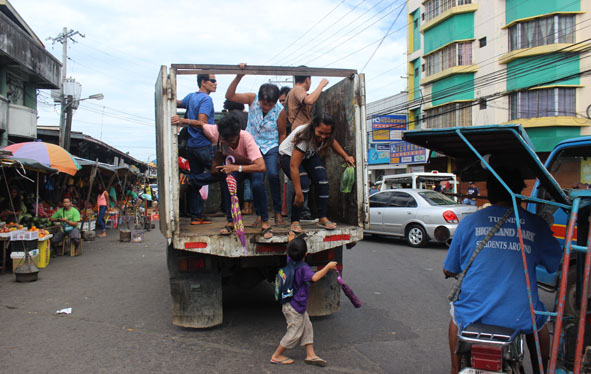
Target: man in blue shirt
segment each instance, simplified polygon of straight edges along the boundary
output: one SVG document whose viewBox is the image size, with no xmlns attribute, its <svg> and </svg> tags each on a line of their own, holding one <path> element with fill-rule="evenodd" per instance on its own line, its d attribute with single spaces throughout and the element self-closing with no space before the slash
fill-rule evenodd
<svg viewBox="0 0 591 374">
<path fill-rule="evenodd" d="M 461 356 L 455 354 L 458 337 L 458 331 L 473 323 L 480 323 L 511 328 L 523 332 L 526 336 L 534 371 L 538 369 L 534 337 L 519 240 L 514 211 L 476 257 L 471 266 L 465 274 L 458 300 L 451 304 L 451 320 L 449 326 L 449 342 L 452 366 L 451 373 L 458 373 Z M 511 196 L 497 180 L 494 176 L 490 175 L 487 182 L 487 194 L 492 206 L 473 213 L 463 219 L 458 226 L 444 263 L 443 273 L 447 276 L 455 276 L 465 269 L 477 245 L 512 205 Z M 533 304 L 535 311 L 546 311 L 544 304 L 539 300 L 536 276 L 536 266 L 541 265 L 551 272 L 557 271 L 562 255 L 561 247 L 548 226 L 541 218 L 522 209 L 518 200 L 518 209 L 530 282 Z M 549 353 L 549 334 L 546 324 L 548 316 L 536 315 L 536 324 L 538 331 L 542 356 L 542 362 L 546 365 Z M 520 193 L 525 186 L 519 171 L 497 168 L 497 172 L 514 193 Z"/>
<path fill-rule="evenodd" d="M 476 204 L 476 199 L 480 194 L 480 192 L 478 188 L 475 184 L 474 182 L 469 182 L 469 186 L 467 190 L 467 193 L 468 197 L 463 200 L 463 204 L 475 206 Z"/>
<path fill-rule="evenodd" d="M 181 100 L 177 100 L 177 107 L 186 108 L 186 124 L 189 124 L 188 131 L 190 136 L 187 142 L 187 150 L 189 154 L 188 160 L 190 165 L 190 169 L 191 174 L 199 174 L 210 171 L 213 157 L 213 151 L 210 140 L 205 136 L 200 128 L 192 126 L 192 120 L 197 120 L 214 125 L 214 106 L 210 94 L 217 91 L 217 82 L 214 74 L 200 74 L 196 77 L 199 90 L 186 96 Z M 212 223 L 203 216 L 204 204 L 198 189 L 190 188 L 188 197 L 189 203 L 189 211 L 192 225 Z"/>
</svg>

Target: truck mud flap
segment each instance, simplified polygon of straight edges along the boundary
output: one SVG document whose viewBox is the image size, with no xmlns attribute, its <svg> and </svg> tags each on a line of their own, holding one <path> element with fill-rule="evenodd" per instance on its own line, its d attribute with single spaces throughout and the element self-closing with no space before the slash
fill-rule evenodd
<svg viewBox="0 0 591 374">
<path fill-rule="evenodd" d="M 310 290 L 307 310 L 310 316 L 325 316 L 337 312 L 340 308 L 340 287 L 337 281 L 337 273 L 331 270 L 325 277 L 310 286 Z"/>
<path fill-rule="evenodd" d="M 222 296 L 222 289 L 221 276 L 218 272 L 204 271 L 205 272 L 194 273 L 186 277 L 174 278 L 170 278 L 170 282 L 172 302 L 173 325 L 191 328 L 207 328 L 222 324 L 223 319 Z"/>
<path fill-rule="evenodd" d="M 223 318 L 222 295 L 222 277 L 211 256 L 200 256 L 184 253 L 169 246 L 167 252 L 167 260 L 169 272 L 173 320 L 173 325 L 189 328 L 207 328 L 222 324 Z M 200 260 L 192 263 L 203 266 L 187 272 L 179 271 L 179 260 L 187 257 Z"/>
</svg>

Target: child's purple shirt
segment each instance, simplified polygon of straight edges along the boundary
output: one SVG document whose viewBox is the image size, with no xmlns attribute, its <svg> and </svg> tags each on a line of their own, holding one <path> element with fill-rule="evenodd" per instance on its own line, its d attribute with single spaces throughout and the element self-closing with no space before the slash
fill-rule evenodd
<svg viewBox="0 0 591 374">
<path fill-rule="evenodd" d="M 306 311 L 307 303 L 309 295 L 309 285 L 312 281 L 312 278 L 315 273 L 309 266 L 308 264 L 304 263 L 304 265 L 297 270 L 295 274 L 294 285 L 294 295 L 290 303 L 293 308 L 299 313 L 302 314 Z"/>
</svg>

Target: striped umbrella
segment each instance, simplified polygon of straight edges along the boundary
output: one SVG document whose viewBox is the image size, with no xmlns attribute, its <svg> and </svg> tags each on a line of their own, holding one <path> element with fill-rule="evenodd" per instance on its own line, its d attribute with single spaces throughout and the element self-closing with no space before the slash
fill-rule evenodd
<svg viewBox="0 0 591 374">
<path fill-rule="evenodd" d="M 245 256 L 247 252 L 245 234 L 244 225 L 242 221 L 241 212 L 239 202 L 237 195 L 237 182 L 235 178 L 229 173 L 226 178 L 226 183 L 227 183 L 229 192 L 231 196 L 231 213 L 237 237 L 238 237 L 243 247 L 244 252 Z M 228 156 L 226 159 L 226 164 L 230 164 L 230 161 L 235 162 L 234 156 Z"/>
<path fill-rule="evenodd" d="M 43 165 L 53 168 L 70 175 L 75 175 L 81 167 L 74 159 L 70 153 L 63 148 L 54 144 L 37 141 L 35 142 L 28 142 L 18 143 L 5 147 L 4 150 L 11 151 L 14 157 L 31 159 L 36 161 Z"/>
</svg>

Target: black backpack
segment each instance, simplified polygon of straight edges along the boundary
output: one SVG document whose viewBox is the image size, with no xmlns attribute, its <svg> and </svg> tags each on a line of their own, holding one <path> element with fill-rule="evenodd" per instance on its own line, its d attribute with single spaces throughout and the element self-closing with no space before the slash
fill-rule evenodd
<svg viewBox="0 0 591 374">
<path fill-rule="evenodd" d="M 296 262 L 291 260 L 286 266 L 280 269 L 275 278 L 275 300 L 283 304 L 289 301 L 293 298 L 294 292 L 294 286 L 295 274 L 298 269 L 302 267 L 306 263 L 303 261 Z"/>
</svg>

